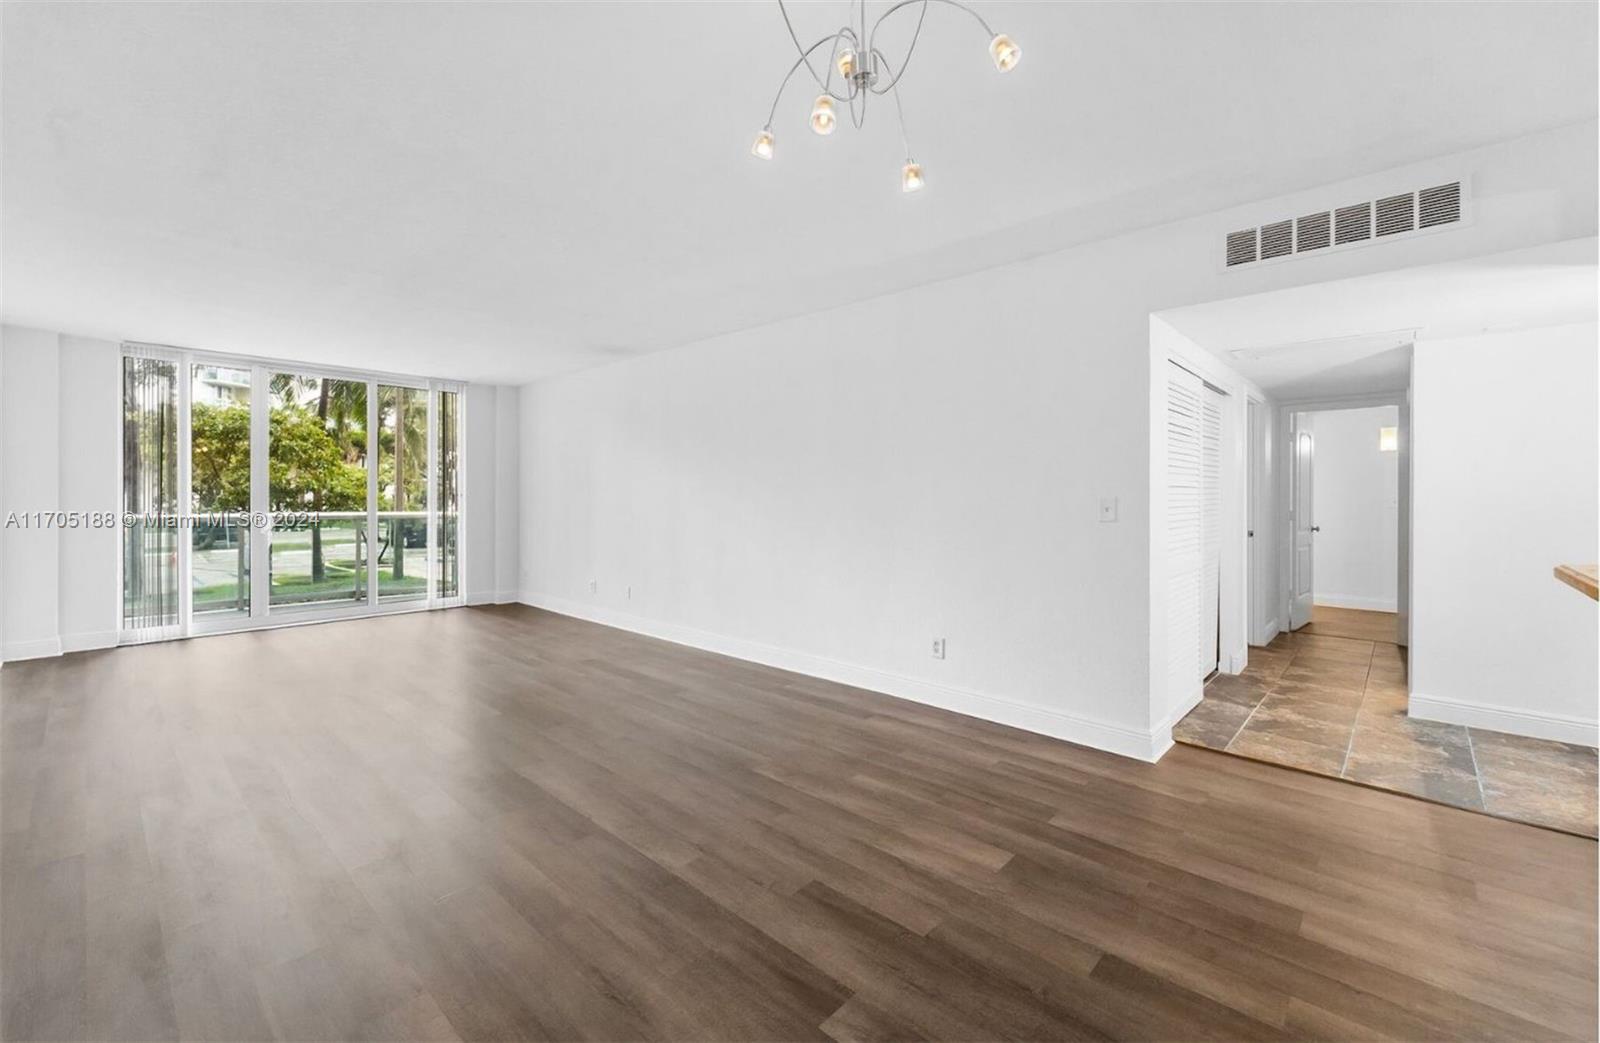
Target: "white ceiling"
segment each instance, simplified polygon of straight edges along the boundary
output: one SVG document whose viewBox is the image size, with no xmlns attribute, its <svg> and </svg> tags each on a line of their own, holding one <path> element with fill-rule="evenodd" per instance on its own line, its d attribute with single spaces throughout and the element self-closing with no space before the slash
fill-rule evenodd
<svg viewBox="0 0 1600 1043">
<path fill-rule="evenodd" d="M 1408 383 L 1410 346 L 1416 339 L 1464 336 L 1482 332 L 1595 321 L 1600 311 L 1600 241 L 1586 238 L 1438 265 L 1422 266 L 1191 306 L 1159 313 L 1161 318 L 1281 400 L 1335 397 L 1405 389 Z"/>
<path fill-rule="evenodd" d="M 888 108 L 823 140 L 804 130 L 810 92 L 798 80 L 777 114 L 777 159 L 763 164 L 747 152 L 793 51 L 775 4 L 288 4 L 3 4 L 3 310 L 8 320 L 76 332 L 511 383 L 840 303 L 1144 224 L 1248 201 L 1596 116 L 1595 5 L 1570 3 L 979 3 L 975 6 L 1023 46 L 1021 66 L 1004 76 L 990 66 L 983 32 L 958 9 L 933 5 L 903 93 L 914 151 L 929 179 L 922 194 L 900 194 L 898 136 Z M 843 21 L 843 2 L 795 5 L 801 34 L 819 35 Z"/>
</svg>

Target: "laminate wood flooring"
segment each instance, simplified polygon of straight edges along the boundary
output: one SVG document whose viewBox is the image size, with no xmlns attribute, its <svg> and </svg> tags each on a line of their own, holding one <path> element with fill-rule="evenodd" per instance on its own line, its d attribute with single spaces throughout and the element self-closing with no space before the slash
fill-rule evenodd
<svg viewBox="0 0 1600 1043">
<path fill-rule="evenodd" d="M 5 1039 L 288 1039 L 1533 1039 L 1593 1037 L 1596 1025 L 1596 845 L 1588 841 L 1184 746 L 1153 766 L 868 692 L 745 663 L 519 606 L 424 613 L 89 653 L 7 665 L 0 673 L 0 991 Z"/>
</svg>

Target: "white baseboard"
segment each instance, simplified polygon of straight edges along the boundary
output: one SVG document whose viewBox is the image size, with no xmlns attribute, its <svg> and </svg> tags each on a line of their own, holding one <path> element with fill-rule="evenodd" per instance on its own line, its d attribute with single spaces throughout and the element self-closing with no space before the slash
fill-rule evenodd
<svg viewBox="0 0 1600 1043">
<path fill-rule="evenodd" d="M 58 656 L 63 652 L 62 643 L 59 638 L 50 638 L 30 641 L 22 641 L 10 642 L 5 645 L 3 654 L 0 658 L 7 662 Z"/>
<path fill-rule="evenodd" d="M 1397 612 L 1397 603 L 1395 599 L 1374 598 L 1355 595 L 1335 594 L 1324 594 L 1319 592 L 1314 595 L 1314 603 L 1319 606 L 1386 612 Z"/>
<path fill-rule="evenodd" d="M 1282 631 L 1278 618 L 1274 617 L 1266 623 L 1255 636 L 1251 644 L 1258 646 L 1266 646 Z"/>
<path fill-rule="evenodd" d="M 1196 685 L 1194 691 L 1181 702 L 1153 731 L 1152 749 L 1156 752 L 1148 760 L 1154 761 L 1159 760 L 1174 744 L 1172 731 L 1176 724 L 1200 704 L 1204 696 L 1204 683 Z"/>
<path fill-rule="evenodd" d="M 523 592 L 518 600 L 530 606 L 707 651 L 826 680 L 862 688 L 1145 761 L 1156 761 L 1171 745 L 1171 724 L 1146 732 L 1113 723 L 929 681 L 758 642 L 724 636 L 534 592 Z"/>
<path fill-rule="evenodd" d="M 1600 745 L 1600 721 L 1524 710 L 1413 693 L 1409 696 L 1409 715 L 1416 718 L 1593 747 Z"/>
<path fill-rule="evenodd" d="M 63 635 L 60 640 L 62 654 L 115 647 L 118 643 L 119 633 L 115 630 L 96 632 L 85 632 Z"/>
<path fill-rule="evenodd" d="M 476 606 L 518 603 L 520 599 L 517 591 L 480 591 L 467 594 L 463 602 L 468 606 Z"/>
</svg>

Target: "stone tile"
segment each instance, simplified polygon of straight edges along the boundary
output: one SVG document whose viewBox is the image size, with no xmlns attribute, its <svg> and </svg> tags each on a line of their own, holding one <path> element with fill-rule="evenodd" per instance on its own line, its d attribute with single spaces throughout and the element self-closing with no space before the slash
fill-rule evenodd
<svg viewBox="0 0 1600 1043">
<path fill-rule="evenodd" d="M 1205 687 L 1205 701 L 1225 701 L 1253 708 L 1270 692 L 1270 683 L 1262 679 L 1238 675 L 1219 674 Z"/>
<path fill-rule="evenodd" d="M 1275 691 L 1263 700 L 1251 721 L 1251 727 L 1255 726 L 1257 720 L 1268 721 L 1284 720 L 1288 725 L 1301 721 L 1331 727 L 1340 733 L 1334 738 L 1319 740 L 1347 745 L 1350 731 L 1354 726 L 1362 700 L 1346 693 L 1337 693 L 1340 698 L 1329 698 L 1320 693 L 1310 693 L 1291 691 Z"/>
<path fill-rule="evenodd" d="M 1280 632 L 1264 647 L 1270 651 L 1282 651 L 1293 652 L 1295 645 L 1295 635 L 1291 632 Z"/>
<path fill-rule="evenodd" d="M 1260 732 L 1250 732 L 1246 728 L 1229 744 L 1226 752 L 1335 777 L 1339 775 L 1344 755 L 1344 749 L 1304 742 L 1283 736 Z"/>
<path fill-rule="evenodd" d="M 1174 726 L 1173 738 L 1178 741 L 1223 751 L 1246 719 L 1250 716 L 1253 706 L 1213 698 L 1208 695 L 1199 705 Z"/>
<path fill-rule="evenodd" d="M 1374 661 L 1370 666 L 1368 675 L 1369 681 L 1377 681 L 1381 683 L 1405 686 L 1407 682 L 1407 671 L 1405 666 L 1396 664 L 1381 663 Z"/>
<path fill-rule="evenodd" d="M 1415 721 L 1408 718 L 1379 720 L 1371 717 L 1359 719 L 1342 773 L 1345 778 L 1466 808 L 1483 810 L 1483 801 L 1465 729 L 1458 726 Z"/>
<path fill-rule="evenodd" d="M 1364 686 L 1339 686 L 1285 678 L 1275 683 L 1271 690 L 1276 694 L 1304 696 L 1332 703 L 1345 704 L 1358 707 L 1364 698 L 1365 692 Z"/>
<path fill-rule="evenodd" d="M 1596 837 L 1600 820 L 1596 795 L 1600 780 L 1600 762 L 1594 749 L 1414 719 L 1408 715 L 1408 649 L 1388 641 L 1335 634 L 1315 622 L 1298 632 L 1278 635 L 1266 647 L 1251 647 L 1249 664 L 1239 676 L 1220 675 L 1207 684 L 1205 701 L 1173 729 L 1177 740 L 1272 763 L 1347 779 L 1448 804 Z M 1364 631 L 1352 628 L 1347 634 L 1378 633 L 1370 626 Z"/>
<path fill-rule="evenodd" d="M 1491 764 L 1499 770 L 1538 774 L 1556 773 L 1570 777 L 1575 781 L 1594 785 L 1600 775 L 1600 756 L 1595 749 L 1589 747 L 1473 728 L 1469 730 L 1481 766 Z"/>
<path fill-rule="evenodd" d="M 1299 635 L 1295 645 L 1296 658 L 1305 657 L 1365 663 L 1370 661 L 1374 646 L 1373 641 L 1359 640 L 1340 637 L 1309 635 Z"/>
<path fill-rule="evenodd" d="M 1341 688 L 1362 691 L 1366 685 L 1368 668 L 1365 663 L 1331 664 L 1320 662 L 1307 663 L 1298 655 L 1292 664 L 1286 669 L 1279 679 L 1279 683 L 1288 682 L 1300 682 L 1330 688 Z"/>
<path fill-rule="evenodd" d="M 1597 811 L 1597 751 L 1586 747 L 1474 729 L 1470 733 L 1487 810 L 1497 814 L 1594 836 L 1600 833 L 1600 815 Z"/>
<path fill-rule="evenodd" d="M 1372 662 L 1379 663 L 1404 665 L 1407 661 L 1406 650 L 1400 646 L 1384 642 L 1376 642 L 1373 649 Z"/>
<path fill-rule="evenodd" d="M 1269 680 L 1276 680 L 1293 660 L 1293 651 L 1285 650 L 1280 651 L 1261 647 L 1251 647 L 1248 651 L 1248 662 L 1240 676 Z"/>
<path fill-rule="evenodd" d="M 1395 685 L 1369 681 L 1360 708 L 1360 715 L 1368 716 L 1405 719 L 1408 715 L 1409 695 L 1404 687 Z"/>
</svg>

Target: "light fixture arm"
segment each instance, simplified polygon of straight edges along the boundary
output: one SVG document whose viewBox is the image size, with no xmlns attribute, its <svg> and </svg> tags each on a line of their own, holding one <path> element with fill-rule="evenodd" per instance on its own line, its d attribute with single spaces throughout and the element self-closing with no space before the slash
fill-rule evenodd
<svg viewBox="0 0 1600 1043">
<path fill-rule="evenodd" d="M 827 43 L 836 41 L 840 34 L 836 33 L 819 39 L 808 48 L 803 49 L 800 55 L 788 71 L 780 84 L 769 112 L 769 116 L 766 126 L 770 129 L 779 102 L 783 92 L 796 71 L 804 64 L 809 68 L 808 58 L 810 54 L 818 48 Z M 825 92 L 837 100 L 849 102 L 850 98 L 833 95 L 831 91 L 824 87 Z"/>
<path fill-rule="evenodd" d="M 928 7 L 928 0 L 906 0 L 887 11 L 876 20 L 870 33 L 868 46 L 870 53 L 881 54 L 873 42 L 878 26 L 888 14 L 911 3 L 921 3 L 918 21 L 906 50 L 905 60 L 900 69 L 883 86 L 872 88 L 875 93 L 883 94 L 894 88 L 908 66 L 912 55 L 920 38 L 920 32 L 925 20 Z M 886 59 L 884 64 L 892 69 Z"/>
<path fill-rule="evenodd" d="M 991 38 L 996 34 L 982 16 L 975 10 L 959 0 L 900 0 L 876 18 L 868 38 L 868 49 L 871 50 L 875 45 L 876 32 L 886 18 L 903 8 L 915 4 L 922 4 L 924 16 L 927 4 L 931 2 L 944 3 L 964 11 L 974 17 Z M 909 62 L 909 50 L 907 57 Z"/>
<path fill-rule="evenodd" d="M 860 49 L 860 42 L 856 40 L 854 31 L 847 25 L 837 32 L 821 39 L 809 47 L 802 46 L 788 14 L 784 0 L 777 0 L 786 27 L 799 55 L 799 63 L 803 63 L 819 88 L 835 100 L 849 102 L 850 96 L 834 94 L 831 88 L 832 68 L 831 59 L 828 78 L 826 82 L 810 64 L 809 56 L 821 44 L 828 41 L 836 41 L 842 36 L 849 38 L 856 47 Z"/>
<path fill-rule="evenodd" d="M 881 51 L 874 48 L 870 55 L 874 61 L 881 61 L 882 65 L 891 73 L 890 88 L 893 94 L 902 144 L 902 149 L 907 161 L 911 160 L 911 154 L 901 102 L 896 85 L 899 78 L 892 65 Z M 903 65 L 900 72 L 904 71 Z"/>
</svg>

